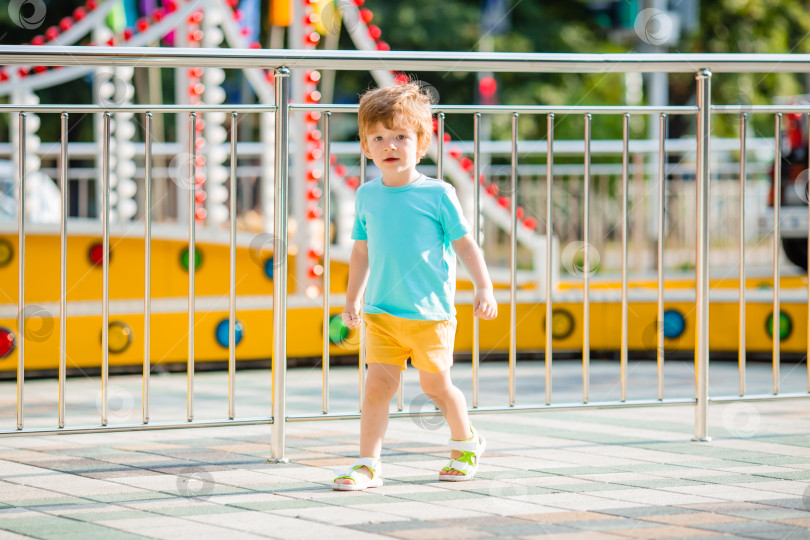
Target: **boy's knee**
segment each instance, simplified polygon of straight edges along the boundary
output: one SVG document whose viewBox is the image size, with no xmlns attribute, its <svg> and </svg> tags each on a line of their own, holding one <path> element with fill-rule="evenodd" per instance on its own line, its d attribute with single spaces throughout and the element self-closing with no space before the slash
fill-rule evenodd
<svg viewBox="0 0 810 540">
<path fill-rule="evenodd" d="M 390 401 L 396 393 L 398 389 L 398 385 L 391 384 L 386 382 L 379 382 L 367 381 L 365 389 L 365 398 L 375 401 Z"/>
</svg>

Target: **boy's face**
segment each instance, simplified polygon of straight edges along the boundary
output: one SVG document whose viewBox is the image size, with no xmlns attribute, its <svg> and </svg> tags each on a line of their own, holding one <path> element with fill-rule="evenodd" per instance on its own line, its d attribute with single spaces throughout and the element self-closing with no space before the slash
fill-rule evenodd
<svg viewBox="0 0 810 540">
<path fill-rule="evenodd" d="M 417 155 L 419 150 L 417 133 L 411 128 L 389 129 L 379 122 L 369 130 L 365 139 L 360 143 L 367 158 L 372 159 L 375 165 L 382 171 L 384 178 L 413 180 L 413 176 L 416 172 L 416 166 L 418 162 Z"/>
</svg>

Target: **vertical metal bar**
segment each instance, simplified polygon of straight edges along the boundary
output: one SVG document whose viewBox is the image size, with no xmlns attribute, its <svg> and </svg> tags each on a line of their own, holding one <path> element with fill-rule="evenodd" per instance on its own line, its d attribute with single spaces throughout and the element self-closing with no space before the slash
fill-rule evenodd
<svg viewBox="0 0 810 540">
<path fill-rule="evenodd" d="M 772 358 L 773 376 L 773 394 L 778 394 L 780 386 L 780 305 L 780 235 L 781 191 L 782 187 L 781 178 L 781 124 L 782 116 L 780 112 L 775 115 L 774 158 L 774 221 L 773 244 L 773 309 L 772 340 L 773 354 Z"/>
<path fill-rule="evenodd" d="M 553 239 L 552 214 L 553 202 L 552 198 L 553 176 L 553 157 L 554 123 L 555 115 L 550 113 L 547 117 L 547 160 L 546 205 L 546 273 L 545 296 L 545 400 L 547 405 L 551 405 L 552 387 L 552 314 L 553 310 L 552 287 L 552 251 Z"/>
<path fill-rule="evenodd" d="M 630 114 L 624 114 L 623 119 L 622 171 L 622 260 L 621 323 L 620 390 L 620 401 L 626 401 L 627 389 L 628 332 L 628 220 L 629 172 L 629 130 Z"/>
<path fill-rule="evenodd" d="M 66 348 L 67 291 L 66 280 L 67 246 L 68 188 L 69 190 L 68 169 L 68 113 L 61 113 L 60 156 L 61 215 L 60 220 L 60 330 L 59 363 L 58 400 L 58 428 L 64 428 L 65 412 Z"/>
<path fill-rule="evenodd" d="M 583 369 L 583 403 L 588 403 L 589 399 L 590 371 L 590 266 L 590 218 L 589 214 L 591 179 L 591 161 L 592 115 L 588 113 L 585 117 L 584 149 L 583 208 L 583 241 L 584 245 L 583 272 L 583 351 L 582 355 Z"/>
<path fill-rule="evenodd" d="M 229 289 L 229 343 L 228 384 L 228 418 L 232 420 L 235 416 L 235 371 L 236 357 L 235 353 L 236 343 L 236 250 L 237 178 L 236 173 L 237 167 L 238 113 L 232 111 L 230 129 L 230 241 L 229 274 L 230 278 Z"/>
<path fill-rule="evenodd" d="M 516 338 L 517 331 L 516 326 L 517 322 L 516 307 L 517 257 L 517 220 L 516 213 L 518 161 L 518 113 L 514 113 L 512 117 L 511 150 L 511 190 L 510 265 L 510 329 L 508 400 L 510 408 L 515 405 Z"/>
<path fill-rule="evenodd" d="M 151 360 L 151 242 L 152 208 L 152 168 L 153 164 L 152 151 L 152 144 L 153 116 L 151 112 L 147 112 L 145 116 L 145 158 L 144 165 L 145 169 L 144 186 L 144 212 L 145 240 L 144 251 L 145 255 L 144 274 L 145 279 L 144 302 L 144 354 L 142 384 L 142 422 L 147 425 L 149 420 Z"/>
<path fill-rule="evenodd" d="M 443 168 L 444 162 L 444 144 L 445 122 L 445 113 L 442 112 L 438 113 L 437 132 L 437 179 L 443 180 L 444 178 Z"/>
<path fill-rule="evenodd" d="M 480 159 L 481 113 L 475 113 L 474 118 L 474 148 L 473 152 L 474 172 L 473 211 L 473 235 L 475 243 L 480 249 L 481 243 L 480 195 L 480 186 L 481 166 Z M 473 316 L 473 344 L 472 367 L 472 408 L 477 408 L 479 404 L 479 373 L 480 351 L 480 322 L 478 317 Z"/>
<path fill-rule="evenodd" d="M 102 356 L 101 385 L 101 425 L 106 427 L 108 418 L 108 392 L 109 344 L 109 265 L 110 261 L 109 252 L 109 224 L 111 188 L 110 181 L 110 162 L 111 114 L 105 111 L 103 118 L 102 179 L 102 208 L 101 212 L 103 236 L 102 275 Z"/>
<path fill-rule="evenodd" d="M 365 349 L 366 339 L 366 327 L 364 323 L 361 323 L 360 330 L 360 348 L 358 356 L 359 360 L 359 401 L 358 410 L 362 412 L 362 407 L 365 385 L 366 347 Z M 360 184 L 362 185 L 366 183 L 367 167 L 367 158 L 361 151 L 360 166 Z"/>
<path fill-rule="evenodd" d="M 397 411 L 403 411 L 404 407 L 404 378 L 400 372 L 398 389 L 397 394 Z"/>
<path fill-rule="evenodd" d="M 286 406 L 286 370 L 287 352 L 286 348 L 287 282 L 288 261 L 287 242 L 287 205 L 289 165 L 288 161 L 289 131 L 290 71 L 284 66 L 275 71 L 275 94 L 276 113 L 274 192 L 274 255 L 273 304 L 273 364 L 272 409 L 273 423 L 270 462 L 288 462 L 285 456 Z"/>
<path fill-rule="evenodd" d="M 330 255 L 331 235 L 330 209 L 331 175 L 331 112 L 327 111 L 324 115 L 323 126 L 323 138 L 324 142 L 323 165 L 324 171 L 323 175 L 324 219 L 324 240 L 323 261 L 324 267 L 323 278 L 323 338 L 322 375 L 322 412 L 326 415 L 329 411 L 329 380 L 330 358 L 329 350 L 330 344 L 330 305 L 329 298 L 331 282 L 330 275 L 330 269 L 331 259 Z"/>
<path fill-rule="evenodd" d="M 25 186 L 27 153 L 26 144 L 26 113 L 22 111 L 19 115 L 18 136 L 18 153 L 19 157 L 18 168 L 19 172 L 18 185 L 18 285 L 18 338 L 17 348 L 18 352 L 17 367 L 17 429 L 22 430 L 24 426 L 24 354 L 25 332 L 25 316 L 24 312 L 25 304 L 24 286 L 25 280 Z"/>
<path fill-rule="evenodd" d="M 709 298 L 708 217 L 710 174 L 710 110 L 711 70 L 703 69 L 696 74 L 698 115 L 697 120 L 697 199 L 696 280 L 696 335 L 695 356 L 696 404 L 695 433 L 693 441 L 710 441 L 708 433 L 709 347 Z"/>
<path fill-rule="evenodd" d="M 192 111 L 189 115 L 189 183 L 188 187 L 189 193 L 188 203 L 189 207 L 189 234 L 188 259 L 189 263 L 188 274 L 188 347 L 187 376 L 187 419 L 190 423 L 193 419 L 194 407 L 193 397 L 194 393 L 194 373 L 195 369 L 194 356 L 194 327 L 196 306 L 195 291 L 196 259 L 196 245 L 195 230 L 196 210 L 195 206 L 196 192 L 196 113 Z"/>
<path fill-rule="evenodd" d="M 807 349 L 805 357 L 807 368 L 807 388 L 810 393 L 810 280 L 808 280 L 808 301 L 807 306 L 808 310 L 807 325 L 808 323 L 807 334 Z M 808 254 L 810 254 L 810 204 L 808 204 Z M 810 176 L 808 176 L 808 183 L 805 187 L 805 198 L 810 197 Z M 808 130 L 810 133 L 810 114 L 809 112 L 806 118 L 808 122 Z M 810 151 L 810 134 L 809 132 L 808 141 L 808 151 Z"/>
<path fill-rule="evenodd" d="M 659 114 L 659 159 L 658 182 L 658 198 L 657 202 L 658 216 L 657 266 L 658 280 L 657 319 L 656 333 L 658 390 L 658 399 L 663 401 L 664 393 L 664 374 L 663 376 L 665 354 L 664 346 L 664 236 L 665 220 L 664 222 L 666 179 L 666 158 L 667 114 Z"/>
<path fill-rule="evenodd" d="M 746 390 L 746 363 L 747 359 L 746 344 L 746 297 L 745 288 L 746 284 L 745 261 L 745 188 L 747 175 L 746 168 L 747 126 L 748 114 L 743 112 L 740 116 L 740 180 L 739 223 L 739 296 L 738 361 L 739 383 L 738 394 L 744 397 Z"/>
</svg>

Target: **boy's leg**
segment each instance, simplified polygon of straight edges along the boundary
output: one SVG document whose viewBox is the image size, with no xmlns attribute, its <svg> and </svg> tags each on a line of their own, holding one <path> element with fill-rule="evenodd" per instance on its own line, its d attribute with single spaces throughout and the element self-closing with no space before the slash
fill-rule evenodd
<svg viewBox="0 0 810 540">
<path fill-rule="evenodd" d="M 379 458 L 381 454 L 382 441 L 389 421 L 389 406 L 399 387 L 399 382 L 401 374 L 401 367 L 397 365 L 369 363 L 362 406 L 361 417 L 360 457 L 368 457 Z M 368 468 L 364 467 L 359 471 L 370 477 L 372 476 Z M 350 479 L 341 479 L 336 482 L 348 484 L 353 482 Z"/>
<path fill-rule="evenodd" d="M 466 440 L 472 438 L 471 426 L 467 411 L 466 399 L 460 389 L 455 386 L 452 382 L 449 368 L 437 373 L 431 373 L 419 369 L 420 382 L 422 389 L 428 397 L 432 399 L 442 412 L 450 428 L 452 438 L 456 440 Z M 451 450 L 451 460 L 462 456 L 461 451 Z M 441 474 L 459 475 L 458 470 L 441 471 Z"/>
</svg>

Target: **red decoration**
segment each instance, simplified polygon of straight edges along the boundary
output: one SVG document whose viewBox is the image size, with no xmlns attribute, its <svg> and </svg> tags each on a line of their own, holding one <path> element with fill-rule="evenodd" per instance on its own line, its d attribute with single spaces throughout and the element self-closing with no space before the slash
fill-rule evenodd
<svg viewBox="0 0 810 540">
<path fill-rule="evenodd" d="M 309 207 L 306 212 L 306 218 L 312 220 L 318 219 L 322 216 L 322 212 L 320 208 L 316 207 Z"/>
<path fill-rule="evenodd" d="M 527 218 L 522 222 L 525 227 L 532 230 L 535 230 L 537 226 L 537 220 L 534 218 L 530 217 L 528 218 Z"/>
<path fill-rule="evenodd" d="M 9 77 L 9 76 L 6 70 L 2 70 L 1 72 L 0 70 L 0 81 L 4 82 L 8 81 Z"/>
<path fill-rule="evenodd" d="M 203 19 L 203 12 L 200 10 L 194 12 L 189 16 L 188 21 L 189 24 L 197 25 L 201 23 Z"/>
<path fill-rule="evenodd" d="M 201 221 L 205 220 L 207 216 L 207 212 L 205 208 L 199 208 L 195 209 L 195 216 L 196 220 Z"/>
<path fill-rule="evenodd" d="M 313 71 L 308 71 L 305 76 L 306 83 L 307 82 L 313 84 L 317 84 L 320 80 L 321 79 L 321 75 L 319 71 L 311 70 Z"/>
<path fill-rule="evenodd" d="M 190 94 L 196 96 L 201 96 L 203 93 L 205 88 L 203 84 L 201 83 L 197 83 L 190 86 L 189 91 Z"/>
<path fill-rule="evenodd" d="M 402 73 L 397 73 L 395 76 L 395 83 L 398 84 L 406 84 L 409 82 L 409 78 L 406 74 Z"/>
<path fill-rule="evenodd" d="M 449 133 L 445 132 L 443 136 L 443 139 L 445 143 L 446 143 L 450 142 L 451 138 L 451 136 Z"/>
<path fill-rule="evenodd" d="M 321 113 L 317 111 L 310 111 L 306 116 L 305 118 L 307 123 L 314 123 L 318 122 L 321 116 Z"/>
<path fill-rule="evenodd" d="M 91 11 L 96 9 L 97 5 L 97 4 L 96 0 L 88 0 L 85 4 L 86 8 Z"/>
<path fill-rule="evenodd" d="M 469 173 L 473 168 L 474 166 L 473 161 L 466 157 L 464 157 L 459 160 L 459 163 L 461 167 L 464 171 Z"/>
<path fill-rule="evenodd" d="M 197 203 L 204 203 L 207 197 L 206 192 L 201 190 L 195 193 L 195 199 Z"/>
<path fill-rule="evenodd" d="M 25 67 L 20 67 L 18 70 L 18 74 L 20 77 L 24 77 L 28 75 L 29 71 L 29 69 Z"/>
<path fill-rule="evenodd" d="M 320 259 L 323 255 L 323 250 L 319 247 L 310 247 L 307 252 L 307 256 L 312 259 Z"/>
<path fill-rule="evenodd" d="M 141 18 L 136 21 L 136 28 L 140 33 L 144 32 L 149 28 L 150 24 L 150 22 L 145 18 Z"/>
<path fill-rule="evenodd" d="M 358 178 L 353 176 L 351 177 L 346 178 L 346 185 L 355 190 L 360 186 L 360 182 Z"/>
<path fill-rule="evenodd" d="M 359 10 L 359 14 L 362 21 L 367 24 L 371 23 L 373 19 L 373 15 L 372 11 L 366 8 L 363 8 Z"/>
<path fill-rule="evenodd" d="M 45 38 L 41 35 L 37 35 L 39 36 L 35 36 L 31 41 L 32 46 L 33 45 L 38 45 L 36 46 L 43 45 L 45 42 Z"/>
<path fill-rule="evenodd" d="M 206 164 L 206 159 L 204 156 L 200 155 L 195 158 L 195 165 L 197 168 L 201 168 L 205 166 Z"/>
<path fill-rule="evenodd" d="M 65 17 L 59 21 L 59 26 L 63 31 L 66 31 L 71 28 L 73 24 L 73 20 L 69 17 Z"/>
<path fill-rule="evenodd" d="M 305 44 L 316 45 L 320 40 L 320 34 L 317 32 L 313 31 L 306 36 L 305 40 Z"/>
<path fill-rule="evenodd" d="M 15 346 L 15 338 L 14 334 L 10 331 L 6 329 L 0 329 L 0 358 L 3 358 L 7 356 L 14 350 Z"/>
<path fill-rule="evenodd" d="M 319 169 L 313 169 L 307 172 L 307 180 L 310 181 L 318 181 L 322 178 L 323 172 Z"/>
<path fill-rule="evenodd" d="M 308 151 L 307 156 L 307 160 L 310 161 L 315 161 L 319 160 L 322 156 L 322 150 L 319 148 L 313 148 Z"/>
<path fill-rule="evenodd" d="M 34 73 L 36 74 L 40 74 L 45 72 L 49 69 L 45 66 L 35 66 L 33 69 Z"/>
<path fill-rule="evenodd" d="M 126 28 L 123 32 L 123 37 L 124 41 L 126 41 L 131 40 L 134 35 L 134 30 L 130 28 Z"/>
<path fill-rule="evenodd" d="M 390 45 L 387 43 L 383 41 L 378 41 L 376 45 L 377 50 L 382 51 L 390 51 Z"/>
<path fill-rule="evenodd" d="M 254 49 L 261 49 L 262 47 L 260 43 L 258 42 L 254 42 L 249 45 L 249 48 Z"/>
<path fill-rule="evenodd" d="M 359 7 L 360 6 L 364 5 L 364 0 L 354 0 L 355 5 Z"/>
<path fill-rule="evenodd" d="M 323 193 L 318 187 L 312 187 L 306 190 L 306 196 L 307 200 L 312 201 L 317 201 L 322 197 Z"/>
<path fill-rule="evenodd" d="M 309 103 L 317 103 L 321 98 L 321 94 L 318 90 L 314 90 L 306 94 L 306 101 Z"/>
<path fill-rule="evenodd" d="M 451 158 L 456 159 L 458 159 L 462 157 L 462 153 L 458 148 L 454 147 L 448 149 L 448 154 Z"/>
<path fill-rule="evenodd" d="M 335 167 L 335 172 L 338 176 L 342 177 L 346 175 L 347 171 L 348 170 L 346 166 L 342 164 L 337 164 Z"/>
<path fill-rule="evenodd" d="M 319 265 L 314 265 L 308 269 L 308 275 L 312 278 L 317 278 L 324 274 L 324 270 L 323 266 Z"/>
<path fill-rule="evenodd" d="M 310 130 L 307 134 L 307 140 L 310 142 L 316 142 L 321 141 L 322 137 L 322 133 L 318 130 L 314 130 Z"/>
<path fill-rule="evenodd" d="M 522 207 L 518 207 L 516 211 L 516 216 L 518 220 L 522 220 L 522 219 L 524 215 L 524 210 Z"/>
<path fill-rule="evenodd" d="M 86 15 L 87 11 L 82 7 L 78 7 L 74 10 L 73 14 L 73 17 L 77 22 L 82 20 Z"/>
<path fill-rule="evenodd" d="M 198 67 L 196 68 L 190 68 L 188 73 L 190 77 L 197 78 L 198 78 L 202 77 L 203 73 L 203 69 Z"/>
<path fill-rule="evenodd" d="M 497 201 L 500 206 L 504 208 L 509 208 L 510 204 L 510 200 L 509 197 L 504 196 L 500 197 L 499 197 Z"/>
<path fill-rule="evenodd" d="M 164 8 L 158 8 L 153 11 L 152 16 L 153 20 L 157 22 L 161 21 L 165 16 L 166 12 Z"/>
<path fill-rule="evenodd" d="M 115 39 L 116 38 L 112 37 L 106 42 L 107 46 L 111 46 L 109 47 L 115 46 Z"/>
<path fill-rule="evenodd" d="M 197 43 L 201 41 L 203 37 L 203 33 L 202 30 L 197 29 L 188 34 L 188 40 L 194 43 Z"/>
<path fill-rule="evenodd" d="M 368 28 L 368 33 L 371 38 L 376 41 L 380 38 L 382 33 L 380 28 L 378 26 L 374 25 L 369 25 Z"/>
<path fill-rule="evenodd" d="M 45 36 L 49 42 L 55 39 L 59 36 L 59 29 L 55 26 L 50 26 L 45 32 Z"/>
<path fill-rule="evenodd" d="M 499 192 L 498 186 L 495 184 L 490 184 L 486 186 L 486 193 L 487 193 L 493 196 L 497 196 Z"/>
</svg>

